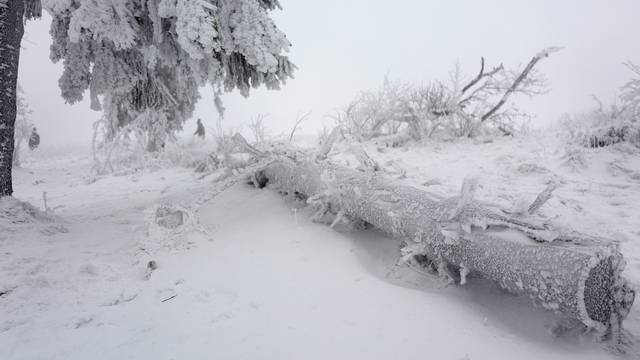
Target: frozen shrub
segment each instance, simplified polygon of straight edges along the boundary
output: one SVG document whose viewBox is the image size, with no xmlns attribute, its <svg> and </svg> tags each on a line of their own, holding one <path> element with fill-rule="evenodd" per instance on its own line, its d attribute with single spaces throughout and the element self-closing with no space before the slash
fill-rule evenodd
<svg viewBox="0 0 640 360">
<path fill-rule="evenodd" d="M 359 140 L 363 140 L 384 135 L 396 134 L 401 126 L 405 104 L 412 86 L 398 81 L 392 81 L 385 77 L 383 84 L 379 89 L 364 91 L 360 92 L 350 104 L 342 111 L 337 113 L 334 118 L 342 127 L 345 131 Z"/>
<path fill-rule="evenodd" d="M 578 171 L 584 169 L 588 167 L 588 163 L 586 159 L 584 154 L 583 149 L 569 146 L 565 149 L 565 153 L 562 157 L 563 163 L 566 166 L 570 168 L 574 171 Z"/>
<path fill-rule="evenodd" d="M 164 142 L 156 145 L 159 149 L 153 152 L 147 151 L 148 143 L 145 131 L 139 131 L 131 125 L 120 130 L 115 138 L 110 140 L 103 136 L 103 121 L 95 124 L 92 150 L 94 159 L 93 174 L 98 176 L 111 173 L 124 175 L 143 170 L 150 170 L 169 167 L 180 167 L 197 169 L 201 172 L 211 171 L 218 167 L 220 161 L 216 153 L 217 142 L 210 142 L 195 138 L 185 141 L 169 135 Z"/>
<path fill-rule="evenodd" d="M 632 144 L 640 147 L 640 124 L 637 119 L 628 108 L 612 105 L 608 111 L 601 108 L 577 115 L 565 115 L 561 122 L 567 138 L 574 144 L 590 148 L 600 148 L 624 142 Z"/>
<path fill-rule="evenodd" d="M 396 144 L 405 142 L 411 139 L 420 140 L 437 135 L 447 138 L 456 137 L 474 137 L 484 133 L 498 133 L 511 136 L 514 132 L 519 118 L 526 118 L 528 115 L 518 110 L 510 100 L 512 95 L 521 94 L 532 96 L 546 92 L 546 81 L 534 68 L 539 61 L 558 49 L 548 48 L 535 55 L 524 69 L 517 71 L 507 70 L 501 65 L 490 70 L 485 70 L 485 62 L 482 58 L 480 72 L 471 80 L 465 81 L 458 67 L 452 72 L 448 83 L 434 81 L 422 86 L 386 79 L 378 90 L 360 92 L 351 103 L 334 117 L 346 132 L 358 140 L 365 140 L 381 137 L 395 137 L 387 143 Z"/>
<path fill-rule="evenodd" d="M 598 108 L 579 115 L 566 115 L 562 122 L 567 137 L 575 144 L 591 148 L 599 148 L 625 142 L 640 147 L 640 67 L 627 62 L 626 65 L 635 76 L 623 86 L 619 99 L 607 108 L 604 107 L 601 101 L 594 97 L 598 104 Z"/>
</svg>

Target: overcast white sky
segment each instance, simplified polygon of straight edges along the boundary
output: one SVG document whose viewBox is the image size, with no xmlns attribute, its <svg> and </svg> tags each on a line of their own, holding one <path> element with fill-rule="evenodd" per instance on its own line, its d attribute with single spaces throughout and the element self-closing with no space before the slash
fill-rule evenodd
<svg viewBox="0 0 640 360">
<path fill-rule="evenodd" d="M 287 34 L 293 45 L 290 57 L 299 67 L 296 77 L 280 91 L 255 90 L 248 100 L 232 93 L 225 97 L 227 127 L 242 125 L 258 113 L 269 113 L 266 124 L 274 133 L 289 130 L 299 112 L 312 111 L 312 116 L 303 126 L 303 131 L 314 132 L 326 120 L 325 115 L 349 102 L 359 90 L 377 87 L 385 75 L 418 83 L 436 79 L 446 80 L 448 72 L 458 60 L 467 75 L 472 76 L 478 69 L 480 55 L 484 56 L 490 66 L 503 63 L 508 67 L 523 65 L 538 51 L 548 46 L 564 46 L 565 50 L 542 62 L 539 67 L 551 82 L 552 90 L 549 94 L 525 101 L 525 106 L 536 116 L 539 123 L 549 124 L 565 112 L 574 112 L 593 105 L 590 94 L 595 94 L 605 100 L 613 100 L 617 90 L 630 76 L 621 63 L 628 60 L 640 63 L 640 27 L 637 20 L 640 13 L 640 0 L 537 0 L 533 1 L 511 0 L 390 1 L 368 0 L 281 0 L 284 9 L 273 14 L 279 27 Z M 90 110 L 87 101 L 70 107 L 60 98 L 57 83 L 62 66 L 52 64 L 48 58 L 50 17 L 46 16 L 41 20 L 28 23 L 21 61 L 20 79 L 34 113 L 33 119 L 41 133 L 43 144 L 85 143 L 91 140 L 92 123 L 101 115 Z M 210 90 L 204 89 L 195 117 L 201 117 L 207 127 L 214 127 L 216 115 Z M 194 122 L 189 122 L 185 131 L 194 132 Z"/>
</svg>

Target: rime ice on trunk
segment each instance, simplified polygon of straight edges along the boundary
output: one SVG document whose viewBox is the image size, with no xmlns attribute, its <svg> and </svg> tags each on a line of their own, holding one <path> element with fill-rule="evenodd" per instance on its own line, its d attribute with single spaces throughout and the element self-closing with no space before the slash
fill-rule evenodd
<svg viewBox="0 0 640 360">
<path fill-rule="evenodd" d="M 11 196 L 13 192 L 11 176 L 14 146 L 14 129 L 16 114 L 16 91 L 21 40 L 24 32 L 23 21 L 25 10 L 25 1 L 8 1 L 5 6 L 0 6 L 0 88 L 2 92 L 0 96 L 0 197 Z"/>
<path fill-rule="evenodd" d="M 405 238 L 413 249 L 412 254 L 425 256 L 441 269 L 460 268 L 465 275 L 470 272 L 492 280 L 510 292 L 527 295 L 546 308 L 574 318 L 605 335 L 618 335 L 622 320 L 627 316 L 634 299 L 634 293 L 621 275 L 624 265 L 623 257 L 615 247 L 607 245 L 606 241 L 579 234 L 561 235 L 548 226 L 505 213 L 498 209 L 492 209 L 473 201 L 462 201 L 456 198 L 446 199 L 428 193 L 422 190 L 390 181 L 378 174 L 360 172 L 323 161 L 299 161 L 283 158 L 273 162 L 256 176 L 261 182 L 275 185 L 285 191 L 323 199 L 325 207 L 367 222 L 388 233 Z"/>
</svg>

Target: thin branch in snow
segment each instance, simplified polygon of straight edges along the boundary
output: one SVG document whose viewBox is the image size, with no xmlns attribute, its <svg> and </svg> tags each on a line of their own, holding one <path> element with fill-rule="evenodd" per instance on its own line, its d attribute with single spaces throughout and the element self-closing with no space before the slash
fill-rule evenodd
<svg viewBox="0 0 640 360">
<path fill-rule="evenodd" d="M 333 229 L 339 222 L 344 221 L 344 218 L 345 214 L 344 210 L 340 210 L 336 216 L 336 217 L 332 223 L 331 222 L 330 228 Z"/>
<path fill-rule="evenodd" d="M 354 145 L 349 149 L 353 153 L 360 163 L 362 168 L 366 171 L 376 172 L 380 170 L 381 168 L 377 162 L 373 159 L 360 147 Z"/>
<path fill-rule="evenodd" d="M 512 94 L 518 90 L 520 85 L 525 81 L 539 61 L 547 57 L 552 53 L 562 50 L 562 47 L 550 47 L 541 51 L 534 56 L 520 74 L 506 91 L 500 101 L 493 107 L 481 117 L 481 123 L 492 117 L 507 101 Z"/>
<path fill-rule="evenodd" d="M 481 80 L 485 77 L 491 77 L 493 76 L 500 71 L 504 70 L 504 66 L 502 64 L 497 67 L 496 67 L 489 72 L 487 73 L 484 72 L 485 66 L 485 61 L 484 57 L 481 57 L 481 67 L 478 75 L 471 81 L 461 90 L 461 94 L 463 94 L 478 83 Z"/>
<path fill-rule="evenodd" d="M 478 182 L 477 178 L 465 178 L 463 182 L 461 190 L 461 194 L 456 208 L 452 210 L 449 219 L 453 219 L 460 215 L 466 206 L 470 204 L 473 200 L 477 189 Z"/>
<path fill-rule="evenodd" d="M 233 135 L 232 139 L 237 146 L 248 153 L 258 157 L 262 157 L 266 154 L 265 153 L 261 151 L 250 145 L 246 139 L 245 139 L 241 134 L 237 133 Z"/>
<path fill-rule="evenodd" d="M 340 131 L 340 126 L 338 126 L 333 129 L 324 142 L 318 152 L 316 156 L 317 159 L 322 160 L 326 159 L 328 156 L 338 138 Z"/>
<path fill-rule="evenodd" d="M 292 130 L 290 134 L 289 141 L 290 142 L 292 142 L 296 131 L 300 125 L 304 120 L 310 116 L 311 112 L 312 111 L 310 111 L 300 116 L 299 115 L 296 119 L 296 121 Z"/>
<path fill-rule="evenodd" d="M 460 264 L 460 285 L 465 285 L 467 282 L 467 277 L 470 272 L 468 268 L 463 264 Z"/>
<path fill-rule="evenodd" d="M 529 206 L 528 211 L 529 214 L 532 215 L 536 213 L 551 197 L 553 192 L 558 188 L 558 184 L 554 182 L 549 184 L 546 189 L 541 192 L 536 198 L 533 203 Z"/>
<path fill-rule="evenodd" d="M 175 298 L 179 295 L 176 294 L 172 296 L 161 301 L 162 302 L 166 302 Z"/>
</svg>

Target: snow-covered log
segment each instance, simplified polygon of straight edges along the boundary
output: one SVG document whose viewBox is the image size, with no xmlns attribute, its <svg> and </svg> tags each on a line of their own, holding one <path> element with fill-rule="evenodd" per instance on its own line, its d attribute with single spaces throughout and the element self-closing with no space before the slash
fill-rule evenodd
<svg viewBox="0 0 640 360">
<path fill-rule="evenodd" d="M 324 202 L 323 208 L 365 221 L 390 234 L 406 238 L 413 255 L 424 255 L 444 272 L 452 268 L 459 269 L 465 275 L 470 272 L 492 280 L 509 292 L 527 295 L 546 308 L 579 320 L 588 327 L 608 336 L 619 334 L 620 325 L 629 312 L 635 293 L 621 276 L 625 261 L 617 248 L 603 240 L 579 234 L 562 235 L 541 221 L 533 221 L 529 215 L 515 215 L 481 204 L 467 196 L 448 199 L 437 196 L 420 189 L 389 180 L 377 172 L 362 172 L 334 164 L 328 161 L 308 160 L 303 161 L 282 157 L 272 162 L 255 176 L 261 183 L 276 186 L 285 191 Z"/>
</svg>

